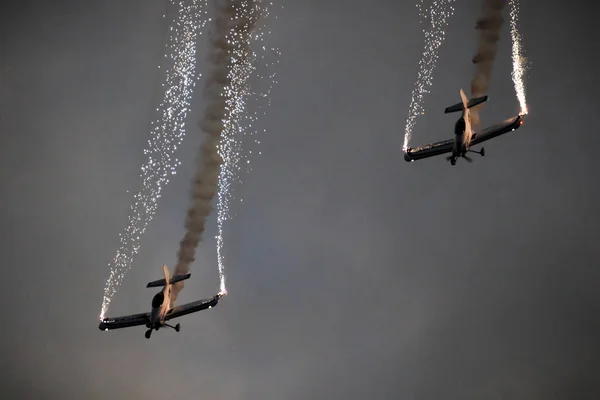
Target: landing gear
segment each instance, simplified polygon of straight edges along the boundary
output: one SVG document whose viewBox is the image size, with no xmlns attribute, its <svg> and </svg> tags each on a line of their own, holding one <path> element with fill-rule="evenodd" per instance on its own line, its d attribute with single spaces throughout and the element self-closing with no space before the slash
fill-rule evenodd
<svg viewBox="0 0 600 400">
<path fill-rule="evenodd" d="M 181 331 L 180 330 L 180 325 L 179 323 L 174 327 L 170 325 L 165 323 L 164 326 L 165 326 L 169 327 L 173 329 L 177 332 Z"/>
<path fill-rule="evenodd" d="M 482 149 L 479 151 L 469 149 L 468 152 L 474 153 L 478 154 L 483 157 L 484 155 L 485 157 L 485 150 L 482 146 Z"/>
<path fill-rule="evenodd" d="M 452 158 L 450 161 L 450 162 L 453 167 L 456 163 L 456 159 Z"/>
<path fill-rule="evenodd" d="M 146 331 L 145 334 L 146 339 L 150 339 L 152 331 L 152 329 L 150 329 Z"/>
</svg>

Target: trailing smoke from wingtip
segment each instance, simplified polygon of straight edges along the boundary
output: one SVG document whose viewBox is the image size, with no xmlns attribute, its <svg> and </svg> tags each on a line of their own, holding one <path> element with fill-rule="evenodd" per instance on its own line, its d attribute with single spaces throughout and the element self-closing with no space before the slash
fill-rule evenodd
<svg viewBox="0 0 600 400">
<path fill-rule="evenodd" d="M 499 37 L 499 33 L 504 21 L 502 14 L 503 9 L 506 4 L 506 0 L 484 0 L 483 5 L 483 16 L 476 23 L 476 28 L 478 35 L 478 45 L 477 52 L 472 60 L 476 67 L 475 75 L 471 82 L 471 98 L 479 97 L 487 94 L 490 79 L 494 61 L 496 57 Z M 478 127 L 480 120 L 479 113 L 483 104 L 475 106 L 471 110 L 471 120 L 474 127 Z"/>
<path fill-rule="evenodd" d="M 211 203 L 217 192 L 220 168 L 223 161 L 219 153 L 219 149 L 222 133 L 226 126 L 230 122 L 232 110 L 231 103 L 233 93 L 230 89 L 232 77 L 231 72 L 233 63 L 245 62 L 239 59 L 239 51 L 237 59 L 232 56 L 234 47 L 245 44 L 249 45 L 249 41 L 244 39 L 253 27 L 258 16 L 255 6 L 255 0 L 227 0 L 216 3 L 216 16 L 209 34 L 209 60 L 211 68 L 204 86 L 205 111 L 198 125 L 201 131 L 207 135 L 199 150 L 198 168 L 193 178 L 190 192 L 191 198 L 191 205 L 187 213 L 185 224 L 186 233 L 180 243 L 174 275 L 189 273 L 190 265 L 194 262 L 196 249 L 202 239 L 207 218 L 212 210 Z M 174 303 L 183 286 L 183 282 L 178 282 L 173 287 L 172 300 Z M 224 291 L 223 276 L 220 288 Z M 250 55 L 249 51 L 241 53 Z"/>
</svg>

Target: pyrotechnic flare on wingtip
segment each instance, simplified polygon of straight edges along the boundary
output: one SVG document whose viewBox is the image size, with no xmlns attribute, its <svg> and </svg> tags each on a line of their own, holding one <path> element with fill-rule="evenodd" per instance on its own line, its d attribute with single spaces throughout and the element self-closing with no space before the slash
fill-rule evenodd
<svg viewBox="0 0 600 400">
<path fill-rule="evenodd" d="M 166 64 L 163 86 L 165 90 L 157 109 L 158 117 L 153 121 L 148 146 L 144 151 L 147 159 L 142 166 L 140 175 L 142 182 L 140 191 L 134 195 L 134 201 L 130 208 L 128 223 L 123 233 L 119 234 L 120 244 L 113 261 L 109 264 L 110 272 L 105 287 L 100 318 L 103 318 L 113 297 L 123 280 L 140 248 L 140 239 L 156 213 L 162 191 L 169 182 L 169 176 L 174 174 L 180 163 L 175 153 L 185 134 L 185 122 L 196 78 L 196 40 L 206 22 L 202 17 L 205 13 L 206 0 L 190 0 L 182 2 L 170 0 L 170 4 L 174 6 L 175 15 L 168 31 L 167 51 L 164 57 Z"/>
<path fill-rule="evenodd" d="M 518 17 L 519 7 L 518 0 L 510 0 L 510 21 L 512 45 L 512 54 L 513 68 L 512 77 L 517 97 L 521 107 L 520 115 L 526 115 L 528 112 L 526 101 L 524 81 L 524 76 L 525 70 L 523 65 L 524 61 L 521 36 L 518 30 Z"/>
<path fill-rule="evenodd" d="M 453 6 L 454 0 L 435 0 L 431 6 L 426 9 L 423 8 L 423 0 L 417 4 L 419 15 L 424 19 L 427 24 L 427 30 L 423 30 L 425 37 L 425 42 L 424 49 L 419 65 L 419 71 L 412 94 L 409 109 L 409 113 L 406 124 L 405 131 L 403 149 L 405 153 L 408 148 L 414 126 L 415 126 L 417 117 L 424 114 L 424 96 L 428 93 L 433 81 L 433 73 L 435 69 L 438 58 L 438 51 L 445 38 L 445 29 L 448 24 L 448 20 L 453 14 L 454 10 Z"/>
<path fill-rule="evenodd" d="M 217 203 L 217 226 L 216 243 L 218 270 L 221 283 L 221 291 L 226 293 L 225 284 L 225 269 L 224 234 L 226 223 L 232 219 L 231 204 L 234 199 L 234 183 L 242 183 L 243 181 L 239 173 L 243 171 L 249 173 L 251 169 L 251 158 L 253 151 L 243 151 L 244 140 L 259 134 L 259 129 L 256 123 L 261 115 L 266 115 L 267 109 L 271 104 L 271 91 L 276 83 L 274 71 L 266 72 L 278 63 L 280 53 L 277 48 L 270 47 L 263 41 L 270 32 L 264 23 L 270 15 L 273 3 L 269 1 L 262 1 L 257 3 L 262 24 L 254 26 L 252 33 L 253 50 L 250 57 L 238 57 L 238 53 L 247 53 L 243 46 L 238 46 L 234 51 L 234 55 L 245 62 L 235 64 L 232 73 L 232 85 L 228 88 L 232 94 L 232 101 L 229 107 L 232 111 L 232 117 L 221 134 L 221 143 L 219 147 L 219 153 L 223 161 L 219 177 L 219 187 Z M 259 60 L 267 62 L 263 66 L 263 73 L 257 69 Z M 248 81 L 251 76 L 258 79 L 253 80 L 252 88 Z M 248 109 L 249 102 L 253 102 L 254 110 Z M 260 83 L 266 83 L 267 87 L 260 89 Z M 260 140 L 254 138 L 253 142 L 259 146 Z M 263 50 L 263 55 L 259 56 L 257 52 Z M 260 129 L 261 134 L 267 129 Z"/>
<path fill-rule="evenodd" d="M 476 23 L 476 29 L 478 33 L 478 49 L 476 54 L 472 60 L 476 67 L 475 75 L 471 83 L 471 93 L 472 97 L 480 97 L 487 94 L 492 70 L 497 51 L 497 43 L 499 39 L 499 33 L 504 21 L 502 12 L 507 0 L 484 0 L 483 9 L 483 16 Z M 471 118 L 474 128 L 478 127 L 480 122 L 479 113 L 484 105 L 479 105 L 471 109 Z"/>
<path fill-rule="evenodd" d="M 231 121 L 234 110 L 236 92 L 233 87 L 241 83 L 233 81 L 240 78 L 236 73 L 236 66 L 244 64 L 251 55 L 250 46 L 250 32 L 260 15 L 255 0 L 227 0 L 217 4 L 217 14 L 210 35 L 210 47 L 209 60 L 213 65 L 204 87 L 204 95 L 207 102 L 203 118 L 199 124 L 200 128 L 207 136 L 201 147 L 201 160 L 193 180 L 191 189 L 192 205 L 188 211 L 185 226 L 187 231 L 180 245 L 175 273 L 178 275 L 187 273 L 195 258 L 195 252 L 204 232 L 206 220 L 212 210 L 211 202 L 217 192 L 220 168 L 223 161 L 219 153 L 219 148 L 223 131 Z M 174 285 L 172 297 L 174 303 L 184 283 L 179 282 Z M 224 276 L 220 270 L 221 286 L 221 293 L 226 294 Z"/>
</svg>

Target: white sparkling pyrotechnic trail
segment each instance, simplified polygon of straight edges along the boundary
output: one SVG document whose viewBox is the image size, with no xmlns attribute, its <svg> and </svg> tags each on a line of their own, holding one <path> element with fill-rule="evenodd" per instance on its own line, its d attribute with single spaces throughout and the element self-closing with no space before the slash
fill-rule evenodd
<svg viewBox="0 0 600 400">
<path fill-rule="evenodd" d="M 104 318 L 112 298 L 121 284 L 125 275 L 131 268 L 134 256 L 138 253 L 140 246 L 140 239 L 156 212 L 162 191 L 169 182 L 169 176 L 175 174 L 177 166 L 181 164 L 174 154 L 185 136 L 185 122 L 197 77 L 196 72 L 196 47 L 197 37 L 207 22 L 203 17 L 206 13 L 206 0 L 170 0 L 170 4 L 177 8 L 168 32 L 167 52 L 164 56 L 166 65 L 165 80 L 162 85 L 165 89 L 163 97 L 157 109 L 158 117 L 152 124 L 148 146 L 143 152 L 147 158 L 141 169 L 142 186 L 139 192 L 134 195 L 134 202 L 131 206 L 127 225 L 124 232 L 120 234 L 120 245 L 112 262 L 108 264 L 110 271 L 105 287 L 100 319 Z"/>
<path fill-rule="evenodd" d="M 521 111 L 520 114 L 524 115 L 528 113 L 526 101 L 524 79 L 525 70 L 522 43 L 522 38 L 519 32 L 518 27 L 519 0 L 510 0 L 510 20 L 512 44 L 512 56 L 513 66 L 512 77 L 517 97 L 520 104 Z"/>
<path fill-rule="evenodd" d="M 230 206 L 234 198 L 232 185 L 236 182 L 243 183 L 240 174 L 242 168 L 246 167 L 246 172 L 250 172 L 250 157 L 253 151 L 243 152 L 243 136 L 256 136 L 258 132 L 255 124 L 261 115 L 265 116 L 271 102 L 271 92 L 276 82 L 276 73 L 272 70 L 279 61 L 280 52 L 277 48 L 264 46 L 264 38 L 271 33 L 262 25 L 255 27 L 250 39 L 254 44 L 249 47 L 263 52 L 260 56 L 255 50 L 247 59 L 236 54 L 240 49 L 233 50 L 235 57 L 241 59 L 245 63 L 234 65 L 232 72 L 232 110 L 230 122 L 226 125 L 222 133 L 222 137 L 219 153 L 223 161 L 219 177 L 219 187 L 217 207 L 218 211 L 217 223 L 219 228 L 216 237 L 217 257 L 220 281 L 220 292 L 226 293 L 225 277 L 224 244 L 224 224 L 232 218 Z M 264 92 L 251 92 L 248 83 L 250 76 L 257 71 L 256 63 L 263 60 L 266 74 L 258 73 L 253 83 L 254 88 L 259 87 L 262 81 L 266 81 L 267 87 Z M 258 5 L 261 21 L 268 19 L 273 2 L 266 2 Z M 246 106 L 249 102 L 245 99 L 252 100 L 257 103 L 254 112 L 249 112 Z M 260 144 L 259 139 L 253 139 L 256 144 Z M 274 55 L 274 60 L 267 56 Z"/>
<path fill-rule="evenodd" d="M 199 124 L 201 129 L 206 135 L 200 149 L 199 164 L 192 182 L 191 195 L 191 205 L 188 210 L 185 224 L 186 232 L 180 243 L 174 275 L 189 273 L 189 266 L 194 262 L 196 249 L 202 238 L 208 217 L 212 209 L 211 203 L 219 188 L 219 178 L 223 160 L 220 149 L 228 140 L 223 138 L 223 132 L 240 133 L 238 118 L 244 112 L 246 101 L 243 94 L 248 93 L 249 79 L 254 70 L 254 54 L 251 48 L 254 28 L 261 15 L 261 2 L 257 0 L 225 0 L 216 2 L 216 17 L 211 28 L 209 58 L 211 65 L 204 88 L 205 108 L 202 119 Z M 175 302 L 179 293 L 184 286 L 183 282 L 178 282 L 172 286 L 171 301 Z M 221 270 L 221 293 L 225 295 L 224 276 Z"/>
<path fill-rule="evenodd" d="M 423 5 L 424 0 L 420 0 L 417 5 L 420 15 L 427 24 L 427 27 L 423 30 L 425 37 L 425 44 L 423 53 L 419 65 L 419 70 L 413 91 L 409 108 L 409 113 L 406 124 L 403 148 L 403 151 L 407 151 L 413 129 L 416 123 L 417 116 L 424 114 L 424 95 L 428 93 L 433 81 L 433 73 L 435 69 L 438 58 L 438 51 L 445 38 L 445 30 L 448 24 L 449 18 L 454 14 L 454 9 L 453 4 L 456 0 L 434 0 L 432 5 L 425 9 Z"/>
</svg>

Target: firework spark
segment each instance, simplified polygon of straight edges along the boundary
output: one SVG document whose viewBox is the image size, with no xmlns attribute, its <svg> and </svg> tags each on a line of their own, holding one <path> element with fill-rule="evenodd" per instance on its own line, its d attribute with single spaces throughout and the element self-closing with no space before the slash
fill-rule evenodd
<svg viewBox="0 0 600 400">
<path fill-rule="evenodd" d="M 158 117 L 152 124 L 148 146 L 143 152 L 147 158 L 141 168 L 142 188 L 134 196 L 134 202 L 131 207 L 127 225 L 123 233 L 119 235 L 120 245 L 112 262 L 108 264 L 110 271 L 105 287 L 100 319 L 103 319 L 114 295 L 122 283 L 124 276 L 131 268 L 134 256 L 139 252 L 141 238 L 155 214 L 162 191 L 169 182 L 169 176 L 175 174 L 177 166 L 181 164 L 175 156 L 175 152 L 185 136 L 185 122 L 196 80 L 196 41 L 206 23 L 203 17 L 206 13 L 206 0 L 170 0 L 170 4 L 176 7 L 176 13 L 170 26 L 166 52 L 164 56 L 166 63 L 165 81 L 162 85 L 165 89 L 164 95 L 157 109 Z"/>
<path fill-rule="evenodd" d="M 239 152 L 232 143 L 231 135 L 237 135 L 242 130 L 238 121 L 245 110 L 246 100 L 245 95 L 249 93 L 249 78 L 255 70 L 254 53 L 251 48 L 251 43 L 254 36 L 253 30 L 261 14 L 260 0 L 225 0 L 217 5 L 217 16 L 213 23 L 214 31 L 210 38 L 210 53 L 209 58 L 212 64 L 212 68 L 205 85 L 204 92 L 207 104 L 200 126 L 202 130 L 207 136 L 200 149 L 201 160 L 192 183 L 192 203 L 187 214 L 185 235 L 180 244 L 174 275 L 186 274 L 195 258 L 195 252 L 204 232 L 207 218 L 211 211 L 211 202 L 219 187 L 219 178 L 221 174 L 221 164 L 228 161 L 223 156 L 231 155 L 229 151 L 222 148 L 234 148 L 235 157 L 239 158 Z M 183 282 L 174 283 L 171 299 L 174 304 L 183 286 Z M 220 268 L 221 284 L 221 293 L 226 294 L 223 272 Z"/>
<path fill-rule="evenodd" d="M 510 20 L 512 44 L 512 56 L 513 66 L 512 77 L 517 97 L 520 104 L 521 111 L 520 114 L 524 115 L 528 113 L 526 101 L 524 79 L 525 70 L 522 43 L 522 38 L 519 32 L 518 27 L 519 0 L 510 0 Z"/>
<path fill-rule="evenodd" d="M 445 38 L 445 29 L 451 16 L 454 12 L 453 4 L 455 0 L 434 0 L 432 5 L 428 8 L 424 8 L 423 4 L 424 0 L 421 0 L 417 5 L 419 14 L 428 26 L 423 30 L 425 37 L 425 44 L 421 59 L 419 63 L 419 70 L 411 98 L 405 132 L 403 150 L 407 151 L 413 129 L 416 123 L 417 116 L 424 114 L 424 95 L 428 93 L 433 81 L 433 73 L 435 69 L 438 58 L 438 51 Z"/>
<path fill-rule="evenodd" d="M 253 152 L 243 152 L 243 136 L 257 136 L 258 132 L 255 125 L 262 113 L 263 117 L 270 106 L 272 89 L 276 83 L 275 72 L 256 76 L 257 80 L 254 84 L 256 86 L 260 85 L 261 81 L 266 81 L 268 88 L 263 92 L 251 92 L 247 83 L 252 73 L 257 72 L 256 64 L 259 60 L 264 61 L 267 72 L 272 69 L 279 61 L 280 52 L 277 48 L 265 47 L 264 42 L 265 36 L 271 34 L 264 25 L 255 27 L 254 32 L 250 40 L 255 43 L 250 47 L 262 50 L 262 55 L 252 51 L 251 56 L 245 59 L 246 65 L 237 65 L 232 74 L 237 77 L 232 82 L 233 101 L 234 105 L 230 123 L 224 129 L 219 153 L 223 161 L 219 178 L 218 207 L 218 232 L 216 237 L 218 266 L 220 281 L 220 292 L 226 293 L 225 279 L 224 244 L 224 224 L 232 218 L 230 207 L 234 198 L 232 186 L 234 182 L 243 183 L 239 173 L 244 169 L 250 173 L 250 157 Z M 265 5 L 259 4 L 259 13 L 263 22 L 269 17 L 273 2 L 269 2 Z M 247 103 L 246 98 L 257 102 L 257 111 L 252 113 L 244 112 Z M 270 53 L 276 56 L 273 61 L 266 61 L 265 53 Z M 259 139 L 253 139 L 256 144 L 260 144 Z"/>
</svg>

